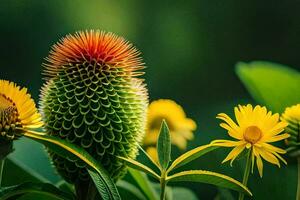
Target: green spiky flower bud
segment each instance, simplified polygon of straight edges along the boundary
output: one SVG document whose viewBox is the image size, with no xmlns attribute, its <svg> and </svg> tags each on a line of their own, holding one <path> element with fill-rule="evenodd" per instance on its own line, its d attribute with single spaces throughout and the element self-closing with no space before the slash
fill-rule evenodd
<svg viewBox="0 0 300 200">
<path fill-rule="evenodd" d="M 285 140 L 285 142 L 288 147 L 288 155 L 292 157 L 300 157 L 300 104 L 299 104 L 288 107 L 287 107 L 282 115 L 282 120 L 288 123 L 288 125 L 285 130 L 286 132 L 290 134 L 290 137 Z"/>
<path fill-rule="evenodd" d="M 46 132 L 50 135 L 61 138 L 84 148 L 107 169 L 113 179 L 116 180 L 124 174 L 126 166 L 115 157 L 117 156 L 135 158 L 138 150 L 138 144 L 142 141 L 145 131 L 146 111 L 148 103 L 147 89 L 142 79 L 136 77 L 144 73 L 137 71 L 144 68 L 138 52 L 128 41 L 111 33 L 96 31 L 86 31 L 66 36 L 53 46 L 44 68 L 44 74 L 47 81 L 42 89 L 41 100 L 41 109 L 45 124 Z M 78 160 L 71 160 L 65 159 L 50 151 L 50 155 L 59 173 L 68 181 L 73 183 L 79 180 L 88 180 L 88 174 L 84 163 Z"/>
</svg>

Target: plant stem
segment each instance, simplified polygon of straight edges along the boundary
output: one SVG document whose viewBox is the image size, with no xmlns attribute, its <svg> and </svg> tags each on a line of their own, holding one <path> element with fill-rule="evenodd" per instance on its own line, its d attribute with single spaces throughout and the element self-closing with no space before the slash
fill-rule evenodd
<svg viewBox="0 0 300 200">
<path fill-rule="evenodd" d="M 160 182 L 161 192 L 160 196 L 160 200 L 165 200 L 166 194 L 166 173 L 164 170 L 161 174 Z"/>
<path fill-rule="evenodd" d="M 243 180 L 243 185 L 247 186 L 249 176 L 251 167 L 251 161 L 252 153 L 252 149 L 248 151 L 247 159 L 244 173 Z M 244 193 L 240 192 L 239 194 L 239 198 L 237 199 L 242 200 L 244 199 Z"/>
<path fill-rule="evenodd" d="M 0 187 L 1 189 L 2 181 L 3 170 L 4 168 L 5 158 L 4 158 L 0 160 Z"/>
</svg>

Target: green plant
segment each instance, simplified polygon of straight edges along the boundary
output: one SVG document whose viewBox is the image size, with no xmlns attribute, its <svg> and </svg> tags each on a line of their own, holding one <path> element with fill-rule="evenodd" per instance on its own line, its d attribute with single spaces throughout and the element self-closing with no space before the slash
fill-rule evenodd
<svg viewBox="0 0 300 200">
<path fill-rule="evenodd" d="M 118 157 L 122 160 L 130 167 L 135 169 L 146 173 L 156 179 L 160 184 L 160 199 L 163 200 L 166 198 L 166 187 L 168 183 L 175 182 L 182 182 L 186 181 L 193 182 L 198 182 L 211 184 L 222 187 L 227 188 L 245 193 L 249 195 L 252 195 L 248 188 L 241 183 L 230 177 L 225 175 L 214 172 L 202 170 L 195 170 L 185 171 L 174 173 L 174 170 L 186 164 L 213 150 L 219 148 L 211 144 L 206 145 L 193 149 L 182 155 L 176 159 L 171 163 L 171 140 L 169 130 L 167 125 L 165 121 L 163 120 L 160 131 L 159 138 L 157 144 L 157 151 L 159 163 L 156 163 L 145 151 L 144 153 L 152 164 L 153 165 L 148 166 L 144 165 L 144 164 L 132 159 L 123 157 Z M 159 174 L 154 171 L 159 170 Z"/>
</svg>

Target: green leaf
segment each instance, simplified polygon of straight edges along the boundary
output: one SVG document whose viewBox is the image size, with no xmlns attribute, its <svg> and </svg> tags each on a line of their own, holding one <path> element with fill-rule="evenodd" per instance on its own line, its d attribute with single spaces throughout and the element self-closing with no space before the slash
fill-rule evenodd
<svg viewBox="0 0 300 200">
<path fill-rule="evenodd" d="M 58 200 L 74 200 L 75 198 L 76 197 L 71 194 L 63 192 L 54 186 L 48 183 L 33 183 L 29 182 L 27 183 L 23 183 L 17 186 L 5 187 L 0 188 L 0 198 L 1 200 L 12 199 L 16 199 L 24 195 L 32 193 L 41 194 L 51 197 Z"/>
<path fill-rule="evenodd" d="M 97 181 L 97 186 L 101 186 L 102 187 L 97 189 L 104 192 L 99 194 L 106 200 L 121 199 L 115 184 L 114 183 L 107 172 L 100 163 L 96 161 L 93 157 L 80 147 L 59 138 L 37 133 L 32 131 L 27 131 L 24 135 L 27 137 L 37 141 L 43 144 L 56 153 L 65 158 L 76 157 L 84 161 L 89 167 L 97 172 L 98 176 L 97 180 L 103 182 L 99 185 Z"/>
<path fill-rule="evenodd" d="M 130 158 L 119 157 L 118 155 L 118 158 L 122 160 L 130 167 L 146 173 L 152 176 L 158 180 L 160 180 L 160 176 L 153 171 L 153 170 L 139 162 L 134 160 Z"/>
<path fill-rule="evenodd" d="M 114 194 L 118 194 L 117 188 L 113 187 L 111 187 L 107 184 L 104 184 L 107 182 L 105 181 L 111 178 L 107 175 L 109 174 L 103 174 L 103 176 L 99 176 L 97 172 L 97 171 L 88 169 L 88 172 L 92 179 L 95 184 L 96 187 L 99 193 L 103 199 L 115 199 L 119 198 L 118 196 L 114 197 Z M 110 191 L 109 193 L 106 191 Z"/>
<path fill-rule="evenodd" d="M 182 166 L 196 159 L 209 152 L 218 148 L 220 148 L 209 144 L 207 145 L 200 146 L 185 153 L 180 156 L 176 159 L 174 161 L 171 165 L 168 170 L 168 173 L 172 171 L 172 170 Z"/>
<path fill-rule="evenodd" d="M 238 63 L 236 68 L 236 72 L 239 77 L 252 96 L 257 102 L 261 104 L 266 105 L 273 111 L 282 113 L 286 107 L 296 104 L 300 102 L 300 73 L 297 71 L 285 66 L 273 63 L 260 61 L 255 61 L 248 63 Z"/>
<path fill-rule="evenodd" d="M 143 160 L 144 163 L 145 161 L 147 165 L 147 163 L 152 166 L 150 168 L 154 171 L 160 171 L 160 167 L 159 166 L 147 152 L 140 146 L 139 147 L 139 156 L 138 154 L 137 161 L 140 157 L 142 161 Z"/>
<path fill-rule="evenodd" d="M 184 171 L 167 177 L 166 181 L 175 182 L 189 181 L 192 182 L 198 182 L 210 184 L 220 187 L 228 188 L 234 190 L 245 193 L 252 196 L 252 194 L 249 190 L 248 188 L 238 181 L 228 176 L 221 174 L 213 172 L 202 170 L 193 170 L 189 171 Z"/>
<path fill-rule="evenodd" d="M 157 150 L 159 163 L 162 169 L 163 170 L 165 171 L 168 167 L 169 163 L 171 159 L 171 140 L 170 136 L 169 129 L 165 120 L 162 121 L 162 122 L 158 140 L 157 145 Z"/>
<path fill-rule="evenodd" d="M 158 193 L 156 192 L 152 186 L 151 182 L 150 182 L 145 174 L 137 170 L 133 169 L 129 169 L 129 172 L 130 174 L 136 182 L 143 192 L 147 197 L 150 200 L 155 200 L 159 199 Z"/>
<path fill-rule="evenodd" d="M 137 187 L 132 184 L 128 182 L 123 180 L 119 180 L 117 183 L 117 185 L 119 189 L 120 192 L 120 188 L 124 190 L 124 192 L 127 192 L 123 195 L 128 199 L 130 199 L 134 198 L 138 200 L 147 200 L 147 199 L 144 195 Z M 134 196 L 135 197 L 130 197 L 130 194 L 129 196 L 128 192 Z"/>
</svg>

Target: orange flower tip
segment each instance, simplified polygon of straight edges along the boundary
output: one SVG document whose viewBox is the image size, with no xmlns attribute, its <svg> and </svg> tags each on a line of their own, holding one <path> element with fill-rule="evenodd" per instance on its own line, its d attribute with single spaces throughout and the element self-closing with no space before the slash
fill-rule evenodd
<svg viewBox="0 0 300 200">
<path fill-rule="evenodd" d="M 85 62 L 87 62 L 93 65 L 97 64 L 103 68 L 103 70 L 109 70 L 112 68 L 123 68 L 125 73 L 130 73 L 134 76 L 139 76 L 144 73 L 137 71 L 145 68 L 145 67 L 140 56 L 141 53 L 130 43 L 123 38 L 115 35 L 115 34 L 108 32 L 96 30 L 87 30 L 85 31 L 81 31 L 66 36 L 53 46 L 49 56 L 44 64 L 45 69 L 44 74 L 48 79 L 54 76 L 62 69 L 71 64 L 75 64 Z"/>
</svg>

